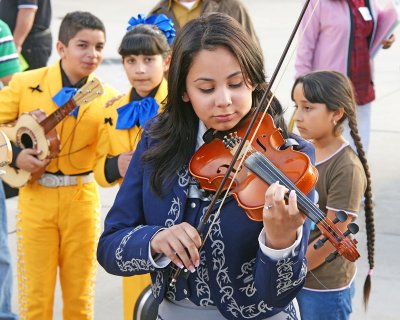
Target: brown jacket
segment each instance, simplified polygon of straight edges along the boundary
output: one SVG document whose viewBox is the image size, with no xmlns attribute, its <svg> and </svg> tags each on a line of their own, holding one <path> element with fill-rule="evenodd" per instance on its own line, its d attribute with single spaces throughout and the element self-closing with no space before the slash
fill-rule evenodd
<svg viewBox="0 0 400 320">
<path fill-rule="evenodd" d="M 220 12 L 225 13 L 237 20 L 247 32 L 255 42 L 260 49 L 261 47 L 257 36 L 251 19 L 245 7 L 240 1 L 236 0 L 203 0 L 203 8 L 202 15 L 212 12 Z M 167 15 L 173 22 L 177 33 L 181 28 L 173 12 L 171 4 L 172 0 L 161 0 L 150 12 L 150 14 L 160 14 L 162 13 Z"/>
</svg>

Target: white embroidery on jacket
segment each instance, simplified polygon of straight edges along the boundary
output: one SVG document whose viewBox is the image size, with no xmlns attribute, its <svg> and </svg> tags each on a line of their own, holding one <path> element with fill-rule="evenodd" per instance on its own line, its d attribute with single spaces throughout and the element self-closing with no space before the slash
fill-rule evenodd
<svg viewBox="0 0 400 320">
<path fill-rule="evenodd" d="M 220 304 L 227 303 L 227 311 L 231 313 L 236 319 L 240 315 L 242 318 L 247 319 L 255 318 L 261 314 L 272 310 L 272 307 L 270 307 L 261 300 L 257 305 L 253 304 L 247 306 L 241 305 L 239 306 L 237 302 L 233 297 L 234 291 L 233 287 L 229 284 L 233 283 L 229 277 L 228 268 L 225 264 L 225 257 L 224 252 L 225 246 L 222 240 L 217 239 L 218 237 L 222 239 L 223 237 L 220 225 L 220 219 L 218 218 L 212 226 L 212 230 L 210 233 L 210 237 L 213 260 L 213 270 L 217 271 L 216 281 L 222 295 Z M 214 213 L 208 221 L 214 221 Z"/>
<path fill-rule="evenodd" d="M 143 228 L 143 225 L 140 225 L 123 237 L 115 253 L 116 262 L 120 270 L 124 272 L 128 272 L 147 271 L 151 271 L 156 270 L 149 259 L 138 259 L 134 258 L 130 260 L 123 260 L 123 252 L 124 248 L 131 237 L 135 232 Z"/>
<path fill-rule="evenodd" d="M 176 222 L 179 218 L 182 211 L 182 205 L 181 200 L 177 197 L 173 197 L 172 201 L 171 206 L 168 212 L 168 216 L 172 216 L 172 218 L 168 218 L 165 222 L 165 226 L 168 227 L 174 226 Z M 190 180 L 190 176 L 189 171 L 187 166 L 184 167 L 177 171 L 178 178 L 178 182 L 179 186 L 183 188 L 188 185 Z M 159 296 L 161 289 L 161 283 L 164 283 L 163 272 L 157 271 L 155 283 L 152 284 L 152 291 L 154 296 L 157 297 Z M 168 286 L 167 288 L 166 297 L 171 300 L 175 300 L 175 296 L 176 290 L 175 286 Z"/>
<path fill-rule="evenodd" d="M 184 187 L 188 185 L 192 177 L 189 173 L 188 167 L 186 165 L 179 170 L 177 171 L 178 179 L 178 183 L 180 187 Z"/>
<path fill-rule="evenodd" d="M 288 316 L 284 319 L 289 320 L 298 320 L 297 313 L 296 309 L 292 301 L 283 312 L 287 314 Z"/>
<path fill-rule="evenodd" d="M 211 291 L 208 284 L 209 280 L 209 276 L 206 262 L 206 258 L 205 251 L 201 251 L 200 254 L 200 264 L 196 271 L 197 276 L 195 280 L 196 284 L 196 292 L 198 299 L 199 297 L 199 302 L 200 306 L 203 306 L 214 305 L 214 303 L 211 298 Z"/>
<path fill-rule="evenodd" d="M 171 206 L 168 212 L 168 216 L 172 216 L 172 218 L 168 218 L 165 222 L 165 226 L 168 227 L 174 226 L 176 222 L 179 218 L 182 211 L 182 203 L 179 197 L 173 197 L 172 201 Z M 185 166 L 183 168 L 177 171 L 178 178 L 178 182 L 179 186 L 183 188 L 187 186 L 189 184 L 190 178 L 191 177 L 189 173 L 188 168 L 189 167 Z"/>
<path fill-rule="evenodd" d="M 179 198 L 177 196 L 175 199 L 175 196 L 172 200 L 172 203 L 169 211 L 168 212 L 168 216 L 173 216 L 173 218 L 168 218 L 165 222 L 165 226 L 168 227 L 174 226 L 180 215 L 181 214 L 182 204 Z"/>
<path fill-rule="evenodd" d="M 156 298 L 160 295 L 162 287 L 163 279 L 163 272 L 161 271 L 156 271 L 156 275 L 155 280 L 151 285 L 151 290 L 154 297 Z"/>
<path fill-rule="evenodd" d="M 298 280 L 294 281 L 292 280 L 294 275 L 293 271 L 293 267 L 294 263 L 290 258 L 285 258 L 287 259 L 282 259 L 278 261 L 276 265 L 278 274 L 277 283 L 277 296 L 299 285 L 303 280 L 305 276 L 304 269 L 306 267 L 303 261 L 301 272 Z"/>
<path fill-rule="evenodd" d="M 239 289 L 241 292 L 245 292 L 245 294 L 249 297 L 253 296 L 254 295 L 256 291 L 253 274 L 253 268 L 255 264 L 257 258 L 253 258 L 250 262 L 246 262 L 241 266 L 241 270 L 242 272 L 238 277 L 237 275 L 237 279 L 242 279 L 245 286 L 244 286 Z"/>
</svg>

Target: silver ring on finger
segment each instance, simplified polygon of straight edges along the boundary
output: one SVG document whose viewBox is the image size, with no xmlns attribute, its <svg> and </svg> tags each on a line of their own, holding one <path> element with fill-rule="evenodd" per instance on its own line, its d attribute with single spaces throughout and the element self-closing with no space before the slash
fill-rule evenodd
<svg viewBox="0 0 400 320">
<path fill-rule="evenodd" d="M 274 206 L 271 204 L 265 204 L 264 207 L 267 211 L 268 210 L 272 208 Z"/>
</svg>

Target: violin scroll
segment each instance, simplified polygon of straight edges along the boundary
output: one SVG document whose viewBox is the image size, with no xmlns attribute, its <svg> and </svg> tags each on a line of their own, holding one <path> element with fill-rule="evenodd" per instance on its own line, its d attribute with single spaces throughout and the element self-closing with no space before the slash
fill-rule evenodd
<svg viewBox="0 0 400 320">
<path fill-rule="evenodd" d="M 336 218 L 332 221 L 326 218 L 322 220 L 316 225 L 324 236 L 314 244 L 314 249 L 318 249 L 322 247 L 324 243 L 328 240 L 332 243 L 337 250 L 329 255 L 326 259 L 327 262 L 331 262 L 339 255 L 343 256 L 348 260 L 353 262 L 357 260 L 360 256 L 357 250 L 357 240 L 348 238 L 349 234 L 356 234 L 359 230 L 359 226 L 354 223 L 350 223 L 347 230 L 343 233 L 338 229 L 336 225 L 339 221 L 343 222 L 347 220 L 347 214 L 343 211 L 338 211 L 336 214 Z"/>
</svg>

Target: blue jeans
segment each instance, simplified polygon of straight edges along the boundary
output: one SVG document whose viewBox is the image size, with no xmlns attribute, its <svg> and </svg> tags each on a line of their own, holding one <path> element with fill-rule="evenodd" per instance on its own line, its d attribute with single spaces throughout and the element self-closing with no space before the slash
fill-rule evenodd
<svg viewBox="0 0 400 320">
<path fill-rule="evenodd" d="M 340 291 L 325 291 L 319 292 L 302 289 L 296 298 L 297 298 L 300 309 L 302 320 L 348 320 L 352 311 L 352 299 L 355 293 L 354 280 L 350 287 Z"/>
<path fill-rule="evenodd" d="M 7 221 L 5 201 L 5 197 L 3 187 L 1 182 L 0 185 L 0 320 L 13 320 L 18 319 L 17 315 L 11 312 L 11 303 L 12 281 L 12 273 L 11 258 L 8 246 L 7 236 L 8 238 L 7 225 Z"/>
</svg>

